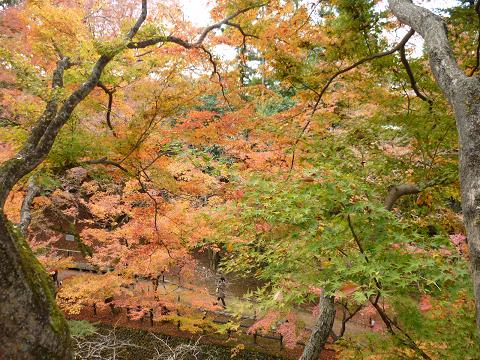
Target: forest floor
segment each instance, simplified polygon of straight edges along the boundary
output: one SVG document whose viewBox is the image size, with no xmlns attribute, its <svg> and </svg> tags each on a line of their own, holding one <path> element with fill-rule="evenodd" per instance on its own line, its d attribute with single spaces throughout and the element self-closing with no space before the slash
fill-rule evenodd
<svg viewBox="0 0 480 360">
<path fill-rule="evenodd" d="M 215 313 L 222 316 L 239 316 L 245 319 L 252 319 L 256 318 L 256 313 L 252 306 L 252 302 L 243 298 L 235 291 L 227 291 L 225 300 L 228 307 L 223 311 L 216 311 Z M 195 289 L 180 285 L 168 280 L 163 283 L 161 281 L 158 287 L 157 292 L 160 297 L 164 294 L 168 294 L 175 293 L 179 302 L 184 305 L 194 306 L 193 299 L 196 295 Z M 360 312 L 346 323 L 345 335 L 352 335 L 373 331 L 368 324 L 371 316 L 367 316 Z M 295 311 L 298 319 L 304 323 L 306 328 L 310 328 L 313 326 L 315 319 L 312 313 L 313 308 L 304 307 L 299 308 Z M 62 281 L 68 278 L 84 274 L 84 272 L 76 270 L 64 270 L 59 273 L 59 280 Z M 146 292 L 150 290 L 152 285 L 148 280 L 138 280 L 135 290 L 139 292 Z M 333 329 L 335 333 L 339 333 L 342 323 L 341 314 L 338 310 Z M 210 295 L 215 295 L 214 285 L 208 288 Z M 374 317 L 375 323 L 378 324 L 380 320 Z"/>
<path fill-rule="evenodd" d="M 134 321 L 128 318 L 125 313 L 113 313 L 107 308 L 97 310 L 97 314 L 93 315 L 93 308 L 84 308 L 80 314 L 68 317 L 72 319 L 84 320 L 128 328 L 133 328 L 157 332 L 171 336 L 193 339 L 198 338 L 199 334 L 192 334 L 181 330 L 171 323 L 159 322 L 152 322 L 147 318 Z M 203 334 L 203 341 L 219 345 L 233 346 L 238 343 L 250 344 L 246 347 L 256 351 L 264 352 L 288 359 L 297 359 L 303 348 L 300 344 L 292 349 L 285 349 L 276 333 L 266 334 L 264 338 L 260 336 L 254 340 L 252 335 L 247 335 L 244 331 L 228 335 Z M 226 310 L 209 311 L 209 319 L 219 323 L 225 323 L 233 318 L 241 318 L 240 324 L 245 330 L 255 322 L 256 315 L 252 302 L 242 297 L 240 286 L 236 286 L 232 283 L 228 288 L 226 299 L 227 306 Z M 197 295 L 194 289 L 166 280 L 158 286 L 157 293 L 160 298 L 165 294 L 174 294 L 178 301 L 183 305 L 195 308 L 195 299 Z M 369 327 L 370 316 L 360 311 L 353 319 L 346 323 L 345 337 L 355 336 L 376 330 Z M 313 307 L 306 306 L 296 310 L 296 316 L 304 325 L 307 330 L 312 327 L 315 319 L 312 313 Z M 151 282 L 145 279 L 136 281 L 135 292 L 144 293 L 150 291 L 152 286 Z M 86 273 L 78 270 L 64 270 L 59 273 L 59 280 L 64 281 L 69 278 L 82 275 Z M 338 334 L 342 325 L 341 312 L 338 311 L 333 330 Z M 215 286 L 214 281 L 202 281 L 211 295 L 215 295 Z M 335 359 L 335 351 L 327 348 L 322 355 L 321 359 Z M 376 324 L 381 323 L 376 318 Z"/>
</svg>

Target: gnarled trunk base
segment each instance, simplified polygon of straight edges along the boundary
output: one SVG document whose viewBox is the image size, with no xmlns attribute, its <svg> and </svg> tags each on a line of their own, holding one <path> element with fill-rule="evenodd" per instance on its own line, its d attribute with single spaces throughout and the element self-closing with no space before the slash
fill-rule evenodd
<svg viewBox="0 0 480 360">
<path fill-rule="evenodd" d="M 51 360 L 58 359 L 67 360 L 72 358 L 68 325 L 55 303 L 52 284 L 48 276 L 19 233 L 8 221 L 0 211 L 0 359 L 46 359 Z"/>
</svg>

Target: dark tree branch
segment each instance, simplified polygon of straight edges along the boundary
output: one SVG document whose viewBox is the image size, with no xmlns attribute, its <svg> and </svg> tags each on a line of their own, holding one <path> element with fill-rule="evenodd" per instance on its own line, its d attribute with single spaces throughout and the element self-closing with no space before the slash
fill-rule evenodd
<svg viewBox="0 0 480 360">
<path fill-rule="evenodd" d="M 348 225 L 351 232 L 355 242 L 360 252 L 364 257 L 367 264 L 371 262 L 370 261 L 368 257 L 354 228 L 353 225 L 350 214 L 347 215 Z M 375 277 L 374 276 L 374 281 L 376 286 L 379 291 L 383 288 L 379 280 Z"/>
<path fill-rule="evenodd" d="M 259 37 L 255 35 L 251 34 L 247 34 L 239 24 L 235 23 L 229 22 L 226 23 L 226 24 L 235 28 L 240 32 L 242 36 L 241 55 L 240 61 L 241 61 L 243 67 L 247 68 L 247 64 L 245 59 L 245 55 L 247 51 L 247 37 L 257 38 L 258 39 Z"/>
<path fill-rule="evenodd" d="M 239 24 L 228 21 L 225 24 L 235 28 L 240 32 L 243 38 L 242 41 L 242 48 L 244 52 L 246 49 L 247 36 L 248 37 L 250 37 L 258 39 L 259 37 L 255 35 L 246 33 L 243 29 Z"/>
<path fill-rule="evenodd" d="M 424 351 L 419 348 L 415 341 L 411 338 L 409 334 L 399 327 L 400 326 L 390 319 L 385 311 L 380 306 L 378 302 L 381 296 L 382 289 L 382 285 L 380 281 L 375 277 L 374 278 L 375 285 L 378 291 L 374 301 L 371 297 L 369 299 L 370 303 L 374 306 L 377 311 L 385 324 L 387 326 L 387 330 L 394 336 L 398 337 L 393 328 L 393 326 L 399 330 L 406 339 L 406 340 L 399 338 L 403 343 L 411 348 L 417 352 L 423 358 L 429 360 L 431 359 Z M 359 238 L 355 231 L 352 223 L 350 213 L 347 217 L 348 221 L 348 224 L 354 239 L 359 249 L 360 253 L 364 256 L 366 263 L 371 263 L 365 251 L 364 250 Z"/>
<path fill-rule="evenodd" d="M 97 85 L 99 87 L 108 95 L 108 101 L 106 117 L 106 122 L 108 127 L 112 132 L 115 137 L 117 137 L 117 135 L 112 125 L 111 120 L 111 116 L 113 101 L 113 94 L 115 93 L 116 89 L 115 87 L 111 89 L 107 88 L 103 83 L 99 81 Z"/>
<path fill-rule="evenodd" d="M 384 57 L 392 54 L 402 49 L 411 38 L 415 32 L 412 28 L 404 37 L 396 46 L 389 50 L 384 52 L 374 54 L 364 58 L 349 66 L 336 72 L 327 82 L 321 90 L 319 94 L 316 102 L 313 108 L 312 113 L 313 114 L 315 113 L 321 101 L 323 96 L 331 84 L 336 78 L 345 73 L 363 64 L 372 60 Z"/>
<path fill-rule="evenodd" d="M 425 41 L 430 63 L 434 76 L 450 102 L 452 102 L 456 93 L 461 90 L 457 89 L 464 80 L 468 83 L 468 78 L 457 63 L 448 39 L 447 29 L 443 19 L 430 11 L 407 0 L 388 0 L 390 8 L 400 22 L 409 26 L 421 35 Z"/>
<path fill-rule="evenodd" d="M 146 20 L 147 14 L 147 0 L 142 0 L 142 4 L 141 13 L 139 17 L 133 27 L 131 28 L 126 37 L 127 41 L 130 41 L 136 34 L 145 20 Z"/>
<path fill-rule="evenodd" d="M 223 97 L 229 107 L 231 108 L 230 102 L 227 100 L 225 88 L 220 74 L 212 53 L 203 46 L 203 43 L 211 31 L 218 29 L 225 25 L 236 28 L 243 36 L 243 41 L 242 45 L 245 50 L 246 46 L 246 37 L 257 37 L 254 35 L 247 34 L 240 25 L 231 21 L 232 20 L 240 15 L 245 13 L 253 9 L 266 5 L 267 4 L 261 4 L 259 5 L 254 5 L 240 10 L 220 21 L 205 28 L 199 36 L 197 40 L 193 43 L 172 35 L 157 37 L 141 41 L 133 41 L 128 43 L 126 47 L 133 49 L 138 49 L 143 48 L 161 43 L 174 43 L 183 47 L 186 49 L 200 49 L 208 55 L 209 61 L 212 64 L 213 68 L 212 76 L 217 74 Z"/>
<path fill-rule="evenodd" d="M 412 88 L 417 97 L 424 101 L 428 103 L 431 111 L 433 104 L 433 100 L 426 97 L 419 89 L 415 78 L 412 70 L 406 56 L 405 45 L 404 45 L 399 50 L 401 61 L 408 75 L 410 82 Z"/>
<path fill-rule="evenodd" d="M 431 360 L 431 357 L 422 350 L 407 332 L 402 329 L 395 321 L 391 319 L 383 308 L 377 303 L 380 298 L 380 291 L 376 296 L 375 300 L 369 299 L 370 303 L 374 306 L 387 328 L 388 332 L 393 336 L 398 338 L 404 345 L 408 346 L 424 359 Z M 394 329 L 395 328 L 404 336 L 403 340 Z"/>
<path fill-rule="evenodd" d="M 233 110 L 232 109 L 231 105 L 226 96 L 226 92 L 222 77 L 219 72 L 217 64 L 214 58 L 212 53 L 203 46 L 201 46 L 202 51 L 203 51 L 207 54 L 209 58 L 209 62 L 211 63 L 213 68 L 211 76 L 217 75 L 219 84 L 221 88 L 222 95 L 225 101 L 231 110 Z"/>
<path fill-rule="evenodd" d="M 148 181 L 148 175 L 145 168 L 141 168 L 138 172 L 136 178 L 141 188 L 147 195 L 151 200 L 154 206 L 154 225 L 156 236 L 158 241 L 164 248 L 167 252 L 168 256 L 173 259 L 170 249 L 166 243 L 161 239 L 158 226 L 158 218 L 159 208 L 157 199 L 149 192 L 147 187 L 142 180 L 142 173 Z"/>
<path fill-rule="evenodd" d="M 406 195 L 417 194 L 423 190 L 416 184 L 402 184 L 400 185 L 395 185 L 391 187 L 385 199 L 384 204 L 386 209 L 390 211 L 393 207 L 397 200 L 401 197 Z"/>
<path fill-rule="evenodd" d="M 119 163 L 122 163 L 136 151 L 144 141 L 148 138 L 149 134 L 149 130 L 154 127 L 157 123 L 155 121 L 157 117 L 159 110 L 158 98 L 156 98 L 155 101 L 155 105 L 153 113 L 146 127 L 142 132 L 135 143 L 130 150 L 122 159 Z"/>
<path fill-rule="evenodd" d="M 389 191 L 384 201 L 385 208 L 390 211 L 393 207 L 396 202 L 400 197 L 408 195 L 417 194 L 427 189 L 432 187 L 451 184 L 455 180 L 447 176 L 446 177 L 434 179 L 421 184 L 414 184 L 416 183 L 395 185 L 389 187 Z"/>
<path fill-rule="evenodd" d="M 128 48 L 135 49 L 143 48 L 161 43 L 175 43 L 187 49 L 200 48 L 206 38 L 210 32 L 216 29 L 220 29 L 224 25 L 229 25 L 237 28 L 236 24 L 232 24 L 231 21 L 232 20 L 240 15 L 245 13 L 253 9 L 261 7 L 267 4 L 260 4 L 258 5 L 253 5 L 240 10 L 220 21 L 205 28 L 204 29 L 195 42 L 189 42 L 185 40 L 172 35 L 166 36 L 161 36 L 141 41 L 133 41 L 128 43 L 127 46 Z"/>
<path fill-rule="evenodd" d="M 346 330 L 346 326 L 347 322 L 353 318 L 364 306 L 363 304 L 359 305 L 352 311 L 350 311 L 346 305 L 342 303 L 341 304 L 343 308 L 342 311 L 342 322 L 340 330 L 338 334 L 336 334 L 332 331 L 333 335 L 332 337 L 334 342 L 338 341 L 340 339 L 344 336 Z"/>
<path fill-rule="evenodd" d="M 366 262 L 369 263 L 369 260 L 358 237 L 358 236 L 355 231 L 352 223 L 350 214 L 348 214 L 347 217 L 349 228 L 351 232 L 355 242 L 360 252 L 364 257 Z"/>
</svg>

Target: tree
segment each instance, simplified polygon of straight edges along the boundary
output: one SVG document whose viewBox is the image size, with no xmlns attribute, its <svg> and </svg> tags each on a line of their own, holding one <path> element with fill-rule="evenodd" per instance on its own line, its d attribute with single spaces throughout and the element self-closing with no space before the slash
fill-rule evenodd
<svg viewBox="0 0 480 360">
<path fill-rule="evenodd" d="M 113 53 L 100 56 L 86 81 L 62 102 L 60 95 L 65 70 L 73 65 L 69 58 L 61 56 L 53 74 L 51 95 L 45 109 L 22 148 L 14 157 L 3 164 L 0 169 L 0 235 L 1 253 L 2 301 L 4 305 L 1 310 L 2 328 L 3 356 L 10 357 L 35 358 L 39 356 L 55 359 L 68 359 L 72 357 L 68 327 L 56 305 L 47 276 L 25 243 L 8 222 L 3 212 L 3 208 L 8 195 L 18 181 L 37 167 L 47 156 L 59 131 L 69 118 L 75 108 L 96 86 L 105 67 L 120 50 L 119 48 Z M 147 16 L 147 4 L 145 0 L 142 3 L 142 12 L 136 23 L 130 30 L 124 40 L 127 44 L 132 40 Z M 22 348 L 17 347 L 19 343 L 25 344 Z"/>
<path fill-rule="evenodd" d="M 142 34 L 137 40 L 136 36 L 147 17 L 147 0 L 142 0 L 140 13 L 135 23 L 120 39 L 115 39 L 97 50 L 100 54 L 88 75 L 69 95 L 65 95 L 64 78 L 66 70 L 79 65 L 64 55 L 54 42 L 54 45 L 58 58 L 52 77 L 52 86 L 47 98 L 45 109 L 31 130 L 29 136 L 18 153 L 0 166 L 0 253 L 0 282 L 2 305 L 0 312 L 1 323 L 0 331 L 2 342 L 1 355 L 5 357 L 65 359 L 71 358 L 71 351 L 68 327 L 56 306 L 48 278 L 22 238 L 7 220 L 3 210 L 8 196 L 15 184 L 41 164 L 50 152 L 57 136 L 76 108 L 93 90 L 99 83 L 107 65 L 118 55 L 128 49 L 140 49 L 162 43 L 174 43 L 186 49 L 197 49 L 209 53 L 202 45 L 209 33 L 226 25 L 236 17 L 258 6 L 257 4 L 242 9 L 203 30 L 196 41 L 192 42 L 170 35 L 160 35 L 154 31 L 154 35 Z"/>
<path fill-rule="evenodd" d="M 414 323 L 413 304 L 424 297 L 438 299 L 455 297 L 456 287 L 466 279 L 464 259 L 455 259 L 446 241 L 452 230 L 444 228 L 439 232 L 434 226 L 439 223 L 423 211 L 412 210 L 403 196 L 418 194 L 417 203 L 432 209 L 445 207 L 438 196 L 433 206 L 431 197 L 434 190 L 455 191 L 454 169 L 449 166 L 455 139 L 446 104 L 437 98 L 439 92 L 428 76 L 423 59 L 407 61 L 405 46 L 415 31 L 410 30 L 398 45 L 390 48 L 377 31 L 382 26 L 372 1 L 313 2 L 311 12 L 296 2 L 279 5 L 271 1 L 266 23 L 259 34 L 260 41 L 253 41 L 266 59 L 267 87 L 270 91 L 293 89 L 291 97 L 296 105 L 269 118 L 270 124 L 283 120 L 282 128 L 293 133 L 293 161 L 296 170 L 286 175 L 280 170 L 273 177 L 260 172 L 243 189 L 244 196 L 235 207 L 240 224 L 228 218 L 229 238 L 217 239 L 226 252 L 225 269 L 239 271 L 265 281 L 266 285 L 257 295 L 267 307 L 275 308 L 313 300 L 308 286 L 327 287 L 331 294 L 339 295 L 339 307 L 346 300 L 349 309 L 369 303 L 374 307 L 394 341 L 393 347 L 409 348 L 425 358 L 442 351 L 434 344 L 447 329 L 436 328 L 437 337 L 421 332 L 440 322 L 433 316 Z M 437 132 L 437 126 L 444 127 L 444 135 L 436 137 L 434 147 L 443 149 L 430 151 L 431 142 L 426 132 Z M 427 222 L 434 220 L 427 233 L 409 216 L 414 214 Z M 448 279 L 452 273 L 458 274 L 458 285 L 450 286 Z M 284 293 L 282 306 L 270 298 Z M 397 131 L 398 135 L 387 135 L 381 128 Z M 427 257 L 442 258 L 441 263 L 432 263 Z M 376 94 L 378 83 L 382 84 L 384 92 Z M 371 61 L 367 71 L 357 68 Z M 449 341 L 450 352 L 457 348 L 453 341 Z M 461 321 L 466 325 L 472 317 L 466 316 Z M 364 104 L 371 104 L 369 111 L 362 111 Z M 326 92 L 335 81 L 335 91 Z M 416 83 L 415 72 L 419 76 L 421 87 Z M 400 168 L 406 176 L 396 177 Z M 389 304 L 388 310 L 382 309 L 381 303 Z M 375 114 L 375 105 L 384 112 Z M 469 332 L 469 340 L 475 341 L 476 337 Z M 397 102 L 394 93 L 403 94 Z M 404 146 L 395 144 L 402 137 Z M 408 104 L 403 112 L 403 98 Z M 354 65 L 338 66 L 341 62 Z M 314 12 L 317 5 L 322 11 Z"/>
<path fill-rule="evenodd" d="M 460 150 L 460 176 L 462 200 L 462 206 L 470 253 L 470 258 L 477 314 L 477 328 L 480 333 L 480 184 L 478 180 L 480 176 L 480 103 L 479 99 L 480 89 L 480 82 L 477 76 L 467 76 L 457 63 L 448 38 L 446 27 L 442 19 L 431 12 L 406 0 L 390 0 L 389 5 L 392 11 L 401 22 L 411 27 L 424 38 L 429 56 L 430 65 L 435 78 L 454 110 L 459 138 Z M 478 12 L 480 2 L 477 2 L 476 7 Z"/>
</svg>

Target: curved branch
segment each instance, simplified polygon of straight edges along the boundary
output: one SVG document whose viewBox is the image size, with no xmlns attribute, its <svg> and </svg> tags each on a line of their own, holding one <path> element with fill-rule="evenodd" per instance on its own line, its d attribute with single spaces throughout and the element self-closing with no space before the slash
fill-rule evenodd
<svg viewBox="0 0 480 360">
<path fill-rule="evenodd" d="M 346 330 L 346 326 L 347 322 L 351 320 L 364 306 L 364 304 L 361 304 L 356 307 L 353 311 L 350 311 L 346 305 L 342 303 L 340 303 L 342 306 L 342 313 L 341 326 L 340 330 L 338 334 L 335 334 L 332 329 L 332 335 L 333 343 L 337 342 L 340 339 L 344 336 Z"/>
<path fill-rule="evenodd" d="M 391 187 L 385 199 L 384 204 L 386 209 L 390 211 L 393 207 L 397 200 L 401 197 L 407 195 L 418 194 L 423 190 L 416 184 L 403 184 L 401 185 L 396 185 Z"/>
<path fill-rule="evenodd" d="M 199 47 L 207 54 L 209 58 L 209 62 L 211 63 L 213 68 L 211 76 L 217 75 L 219 84 L 221 88 L 222 95 L 225 101 L 231 110 L 233 110 L 232 109 L 231 105 L 226 96 L 225 86 L 224 86 L 222 77 L 221 76 L 218 70 L 218 67 L 216 62 L 211 51 L 207 50 L 204 46 Z"/>
<path fill-rule="evenodd" d="M 428 103 L 431 111 L 433 104 L 433 100 L 428 98 L 423 94 L 421 92 L 418 87 L 417 83 L 412 70 L 406 56 L 405 46 L 402 46 L 399 51 L 401 61 L 408 75 L 410 81 L 411 87 L 418 98 Z"/>
<path fill-rule="evenodd" d="M 364 58 L 349 66 L 336 72 L 327 82 L 322 89 L 319 94 L 316 102 L 313 109 L 312 116 L 316 111 L 321 100 L 326 91 L 334 80 L 339 76 L 363 64 L 372 60 L 384 57 L 392 54 L 402 49 L 413 35 L 415 32 L 412 28 L 404 37 L 396 46 L 389 50 L 384 52 L 374 54 Z"/>
<path fill-rule="evenodd" d="M 430 11 L 407 0 L 388 0 L 390 8 L 399 21 L 411 27 L 423 37 L 428 52 L 430 65 L 435 78 L 450 102 L 453 100 L 455 95 L 460 89 L 462 80 L 469 79 L 458 65 L 448 39 L 446 26 L 442 18 L 436 15 Z"/>
<path fill-rule="evenodd" d="M 111 120 L 111 116 L 113 101 L 113 94 L 114 94 L 116 90 L 115 88 L 109 89 L 101 82 L 99 81 L 97 85 L 99 87 L 108 95 L 108 101 L 106 117 L 106 122 L 108 127 L 112 132 L 115 137 L 117 137 L 117 135 L 112 125 Z"/>
<path fill-rule="evenodd" d="M 216 29 L 220 29 L 224 25 L 228 25 L 237 28 L 241 27 L 236 24 L 231 23 L 231 19 L 232 20 L 240 15 L 245 13 L 253 9 L 261 7 L 266 5 L 265 3 L 257 5 L 253 5 L 240 10 L 220 21 L 204 28 L 204 29 L 195 42 L 189 42 L 183 39 L 171 35 L 165 36 L 161 36 L 141 41 L 132 41 L 127 44 L 127 48 L 134 49 L 144 48 L 150 46 L 160 43 L 175 43 L 187 49 L 200 48 L 202 44 L 210 32 Z"/>
<path fill-rule="evenodd" d="M 136 34 L 145 20 L 146 20 L 147 14 L 147 0 L 142 0 L 142 6 L 141 13 L 139 17 L 133 27 L 131 28 L 126 37 L 126 38 L 129 42 Z"/>
<path fill-rule="evenodd" d="M 148 176 L 145 169 L 141 169 L 137 174 L 136 178 L 143 192 L 147 194 L 147 195 L 151 200 L 154 206 L 154 227 L 158 242 L 164 247 L 168 255 L 172 260 L 173 258 L 171 251 L 167 244 L 161 238 L 159 229 L 158 225 L 158 221 L 159 205 L 157 199 L 149 192 L 147 187 L 142 180 L 142 172 L 148 181 Z"/>
</svg>

